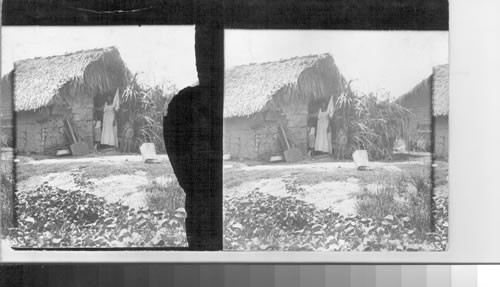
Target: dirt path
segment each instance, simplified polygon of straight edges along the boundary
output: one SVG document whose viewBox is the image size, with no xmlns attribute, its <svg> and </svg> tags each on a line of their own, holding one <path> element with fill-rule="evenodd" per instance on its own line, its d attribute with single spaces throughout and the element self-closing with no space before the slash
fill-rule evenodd
<svg viewBox="0 0 500 287">
<path fill-rule="evenodd" d="M 143 207 L 147 207 L 146 196 L 145 192 L 141 188 L 149 183 L 149 182 L 145 174 L 139 172 L 133 175 L 121 175 L 111 176 L 101 179 L 93 181 L 95 186 L 91 191 L 95 195 L 103 197 L 109 202 L 116 202 L 121 201 L 132 208 L 137 209 Z"/>
<path fill-rule="evenodd" d="M 357 170 L 353 162 L 340 162 L 322 161 L 318 162 L 310 161 L 292 164 L 271 164 L 253 165 L 237 162 L 224 162 L 224 169 L 238 168 L 245 171 L 260 170 L 285 170 L 283 169 L 292 170 L 297 170 L 299 171 L 304 170 L 331 171 L 335 169 L 342 169 Z M 410 166 L 430 166 L 430 160 L 426 158 L 421 159 L 422 160 L 405 161 L 389 163 L 385 162 L 370 162 L 370 167 L 373 169 L 385 169 L 391 171 L 401 171 L 401 167 Z"/>
<path fill-rule="evenodd" d="M 356 181 L 352 182 L 325 182 L 313 185 L 301 185 L 304 191 L 291 192 L 285 188 L 290 178 L 284 177 L 273 179 L 266 179 L 255 181 L 245 183 L 236 187 L 224 190 L 225 196 L 236 197 L 242 197 L 255 190 L 278 197 L 286 197 L 291 196 L 311 204 L 315 205 L 320 209 L 326 209 L 333 206 L 337 212 L 347 215 L 355 213 L 355 201 L 353 197 L 361 191 Z"/>
<path fill-rule="evenodd" d="M 35 160 L 31 158 L 27 157 L 21 157 L 19 160 L 23 162 L 28 163 L 35 165 L 45 165 L 56 164 L 61 165 L 73 163 L 113 163 L 118 164 L 126 162 L 144 162 L 142 156 L 135 154 L 128 155 L 123 155 L 101 156 L 77 157 L 46 158 L 48 159 Z M 160 162 L 169 162 L 168 155 L 157 155 Z"/>
<path fill-rule="evenodd" d="M 17 188 L 18 192 L 28 192 L 37 188 L 41 183 L 46 182 L 55 187 L 66 190 L 84 190 L 100 197 L 104 197 L 110 203 L 121 201 L 125 204 L 133 208 L 146 207 L 146 200 L 145 193 L 141 191 L 142 187 L 148 184 L 149 182 L 144 172 L 139 172 L 133 174 L 110 176 L 100 179 L 90 179 L 91 185 L 87 187 L 83 188 L 75 182 L 75 178 L 77 178 L 83 173 L 79 170 L 69 171 L 31 177 L 27 180 L 24 180 L 17 183 Z"/>
<path fill-rule="evenodd" d="M 17 166 L 18 178 L 16 185 L 17 192 L 28 192 L 34 189 L 44 182 L 48 182 L 52 186 L 63 189 L 72 190 L 83 189 L 98 196 L 103 197 L 110 203 L 120 201 L 135 209 L 147 206 L 144 187 L 151 183 L 153 179 L 171 176 L 173 172 L 167 155 L 158 155 L 160 164 L 146 164 L 140 155 L 114 155 L 112 156 L 88 157 L 77 158 L 75 157 L 34 160 L 29 158 L 21 158 Z M 83 187 L 74 180 L 83 177 L 92 183 L 88 186 Z"/>
<path fill-rule="evenodd" d="M 378 185 L 372 184 L 382 178 L 399 176 L 404 171 L 424 171 L 430 169 L 430 162 L 428 158 L 422 158 L 417 160 L 385 163 L 387 162 L 371 162 L 371 171 L 358 171 L 352 162 L 340 162 L 324 161 L 289 164 L 247 164 L 239 162 L 224 162 L 224 197 L 243 197 L 247 194 L 257 189 L 261 192 L 280 197 L 292 196 L 298 199 L 315 205 L 320 209 L 326 209 L 330 207 L 343 215 L 356 214 L 356 196 L 362 192 L 364 188 L 371 189 L 376 189 Z"/>
</svg>

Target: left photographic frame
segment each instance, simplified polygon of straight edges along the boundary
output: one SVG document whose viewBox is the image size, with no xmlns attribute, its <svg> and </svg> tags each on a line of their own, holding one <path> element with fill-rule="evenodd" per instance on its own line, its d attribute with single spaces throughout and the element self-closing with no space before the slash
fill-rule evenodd
<svg viewBox="0 0 500 287">
<path fill-rule="evenodd" d="M 166 248 L 188 248 L 185 227 L 185 192 L 179 184 L 167 154 L 164 141 L 163 122 L 169 102 L 182 88 L 198 85 L 195 50 L 195 26 L 180 26 L 12 26 L 2 27 L 2 189 L 6 191 L 13 187 L 13 195 L 3 191 L 2 233 L 10 247 L 23 249 Z"/>
</svg>

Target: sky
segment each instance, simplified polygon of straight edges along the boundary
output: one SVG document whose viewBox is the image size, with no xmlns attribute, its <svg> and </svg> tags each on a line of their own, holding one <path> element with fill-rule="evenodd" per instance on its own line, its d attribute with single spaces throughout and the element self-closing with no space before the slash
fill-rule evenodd
<svg viewBox="0 0 500 287">
<path fill-rule="evenodd" d="M 195 42 L 195 31 L 194 26 L 105 26 L 73 27 L 32 27 L 2 27 L 2 58 L 1 71 L 2 75 L 11 71 L 15 61 L 31 58 L 59 55 L 76 51 L 113 46 L 117 47 L 124 61 L 132 73 L 140 73 L 140 81 L 149 85 L 163 84 L 169 82 L 174 83 L 178 89 L 192 85 L 198 81 L 197 77 L 194 40 Z"/>
<path fill-rule="evenodd" d="M 238 65 L 280 60 L 293 57 L 327 53 L 332 55 L 337 66 L 347 80 L 353 80 L 353 88 L 364 93 L 376 92 L 381 94 L 389 92 L 391 97 L 396 98 L 410 90 L 421 81 L 432 73 L 432 66 L 448 63 L 448 32 L 398 31 L 356 31 L 272 30 L 225 30 L 225 64 L 226 68 Z"/>
</svg>

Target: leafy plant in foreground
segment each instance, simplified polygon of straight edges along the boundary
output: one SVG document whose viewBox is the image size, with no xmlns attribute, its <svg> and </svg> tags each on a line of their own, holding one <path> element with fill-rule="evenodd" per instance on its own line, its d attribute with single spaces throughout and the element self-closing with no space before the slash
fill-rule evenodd
<svg viewBox="0 0 500 287">
<path fill-rule="evenodd" d="M 8 238 L 14 247 L 37 247 L 41 248 L 62 247 L 146 247 L 185 246 L 186 242 L 182 216 L 176 214 L 171 217 L 162 212 L 145 209 L 134 210 L 120 203 L 108 203 L 102 198 L 98 197 L 83 190 L 65 190 L 52 187 L 45 182 L 35 190 L 18 194 L 16 209 L 18 216 L 18 226 L 9 230 Z"/>
<path fill-rule="evenodd" d="M 151 210 L 168 212 L 167 213 L 172 216 L 177 209 L 185 206 L 185 194 L 183 190 L 180 186 L 176 178 L 172 177 L 173 178 L 162 178 L 155 180 L 149 185 L 145 188 L 147 205 Z"/>
<path fill-rule="evenodd" d="M 5 234 L 5 230 L 13 225 L 14 203 L 14 198 L 13 191 L 14 187 L 13 183 L 12 166 L 5 161 L 1 161 L 0 164 L 0 234 Z"/>
<path fill-rule="evenodd" d="M 165 152 L 163 133 L 163 118 L 167 110 L 168 104 L 173 97 L 177 92 L 176 88 L 173 84 L 157 85 L 153 87 L 140 83 L 138 79 L 138 74 L 135 74 L 123 93 L 121 105 L 121 111 L 118 115 L 120 123 L 128 121 L 133 123 L 135 142 L 135 147 L 139 148 L 142 143 L 149 142 L 154 143 L 158 152 Z"/>
<path fill-rule="evenodd" d="M 292 196 L 278 197 L 263 193 L 256 189 L 251 193 L 241 197 L 226 198 L 224 202 L 224 248 L 228 250 L 242 250 L 337 251 L 414 251 L 425 250 L 430 251 L 446 249 L 447 231 L 447 199 L 437 197 L 433 198 L 436 207 L 433 213 L 436 228 L 435 232 L 420 232 L 418 223 L 407 214 L 401 213 L 371 217 L 359 215 L 344 216 L 332 209 L 318 209 L 313 205 L 297 199 Z"/>
<path fill-rule="evenodd" d="M 391 157 L 396 142 L 398 138 L 406 138 L 413 115 L 409 110 L 396 103 L 390 101 L 387 96 L 385 100 L 382 95 L 377 95 L 372 93 L 365 95 L 355 92 L 351 87 L 351 82 L 349 82 L 344 92 L 336 99 L 334 118 L 332 122 L 336 130 L 343 129 L 347 138 L 347 151 L 344 156 L 350 156 L 355 150 L 366 149 L 372 160 L 386 159 Z"/>
<path fill-rule="evenodd" d="M 407 216 L 412 226 L 414 226 L 417 233 L 422 236 L 431 231 L 431 202 L 432 198 L 431 190 L 432 188 L 429 176 L 413 174 L 412 175 L 393 178 L 387 178 L 376 183 L 374 190 L 366 190 L 358 197 L 356 205 L 357 213 L 362 216 L 379 219 L 383 218 L 388 215 L 393 215 L 402 214 Z"/>
</svg>

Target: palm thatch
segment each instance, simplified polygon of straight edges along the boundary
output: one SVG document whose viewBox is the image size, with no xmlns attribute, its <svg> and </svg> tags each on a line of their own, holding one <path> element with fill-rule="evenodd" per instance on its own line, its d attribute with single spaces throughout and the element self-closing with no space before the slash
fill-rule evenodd
<svg viewBox="0 0 500 287">
<path fill-rule="evenodd" d="M 331 96 L 337 96 L 342 92 L 345 82 L 334 62 L 333 57 L 329 54 L 324 54 L 292 58 L 280 61 L 236 66 L 225 71 L 224 104 L 224 118 L 240 117 L 249 116 L 263 110 L 270 101 L 277 101 L 283 103 L 287 103 L 309 99 L 315 99 L 327 98 Z"/>
<path fill-rule="evenodd" d="M 14 103 L 15 111 L 25 111 L 38 109 L 51 104 L 53 100 L 63 89 L 68 93 L 74 93 L 75 89 L 86 94 L 93 95 L 102 92 L 107 92 L 118 87 L 125 87 L 129 76 L 129 72 L 115 47 L 104 48 L 82 51 L 56 56 L 23 60 L 16 62 L 14 66 Z"/>
<path fill-rule="evenodd" d="M 433 83 L 432 87 L 433 103 L 433 116 L 447 116 L 449 112 L 449 68 L 448 64 L 433 67 Z"/>
<path fill-rule="evenodd" d="M 432 100 L 432 106 L 433 116 L 444 116 L 448 115 L 449 87 L 449 74 L 448 63 L 443 65 L 435 66 L 431 75 L 423 80 L 411 90 L 397 99 L 396 102 L 404 106 L 406 101 L 411 97 L 425 97 Z"/>
</svg>

